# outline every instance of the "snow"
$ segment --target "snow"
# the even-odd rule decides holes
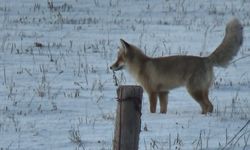
[[[250,56],[250,26],[250,1],[244,0],[206,0],[202,1],[194,0],[187,1],[183,0],[123,0],[50,0],[46,1],[22,0],[0,0],[0,149],[3,150],[76,149],[97,150],[112,149],[116,109],[116,87],[113,78],[113,74],[108,67],[115,61],[120,37],[139,47],[149,56],[155,56],[183,54],[194,55],[208,55],[215,49],[222,40],[227,22],[235,16],[244,24],[244,43],[234,62],[227,69],[215,68],[215,83],[209,95],[215,109],[213,113],[206,115],[202,115],[199,105],[190,97],[184,88],[176,89],[170,92],[168,110],[168,114],[150,114],[147,94],[144,91],[142,110],[142,128],[139,145],[139,150],[164,149],[223,149],[250,149],[250,125],[244,126],[250,118],[250,74],[249,70]],[[125,71],[115,73],[120,84],[137,84],[131,76]],[[41,43],[43,47],[36,47],[34,43]]]

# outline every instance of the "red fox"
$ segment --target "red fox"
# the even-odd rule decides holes
[[[232,59],[236,55],[240,48],[243,42],[243,27],[238,19],[235,18],[227,24],[224,38],[222,42],[215,50],[212,54],[206,57],[190,56],[173,56],[153,58],[145,55],[140,49],[133,45],[121,39],[121,46],[119,49],[118,56],[116,61],[110,68],[111,70],[116,71],[121,69],[126,68],[129,72],[143,87],[146,91],[148,93],[150,105],[150,112],[155,114],[157,103],[157,97],[159,97],[160,105],[160,113],[167,113],[168,95],[169,91],[173,89],[181,86],[185,86],[190,95],[200,104],[202,110],[202,114],[206,114],[213,111],[213,106],[208,97],[209,93],[209,89],[212,83],[213,79],[213,67],[227,67]]]

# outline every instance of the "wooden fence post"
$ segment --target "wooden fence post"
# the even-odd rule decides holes
[[[139,138],[139,136],[141,128],[141,111],[142,97],[143,91],[142,87],[138,86],[119,86],[117,90],[118,102],[117,106],[116,121],[114,136],[113,145],[113,150],[138,150]]]

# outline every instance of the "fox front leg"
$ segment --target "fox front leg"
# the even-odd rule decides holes
[[[153,92],[151,93],[149,93],[149,97],[150,107],[150,111],[151,113],[155,113],[156,112],[157,98],[157,93]]]
[[[159,96],[160,104],[160,113],[166,113],[167,112],[168,98],[168,92],[161,92],[157,95]]]

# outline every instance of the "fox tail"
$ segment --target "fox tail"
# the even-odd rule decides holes
[[[230,63],[230,62],[237,53],[239,50],[243,42],[243,27],[239,20],[235,18],[229,22],[226,27],[226,30],[224,38],[222,42],[208,58],[213,65],[215,66],[222,67],[226,68]]]

